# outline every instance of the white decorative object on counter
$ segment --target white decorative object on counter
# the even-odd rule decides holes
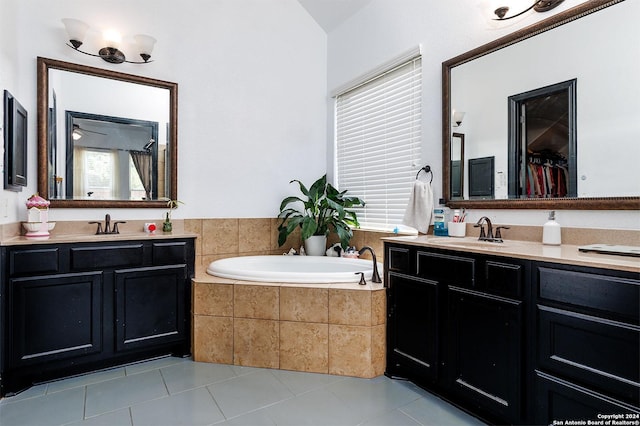
[[[48,218],[50,202],[47,200],[41,197],[36,193],[29,198],[26,203],[27,209],[27,222],[23,222],[23,228],[27,231],[25,235],[27,238],[38,239],[45,239],[49,237],[49,231],[55,227],[55,222],[49,222]]]

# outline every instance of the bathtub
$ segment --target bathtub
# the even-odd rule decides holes
[[[357,272],[364,272],[365,278],[370,283],[373,271],[373,265],[372,260],[343,258],[322,256],[298,256],[267,255],[263,256],[252,256],[238,257],[216,260],[208,265],[207,274],[225,278],[248,281],[283,283],[358,283],[361,275]],[[382,265],[378,262],[378,270],[382,272]]]

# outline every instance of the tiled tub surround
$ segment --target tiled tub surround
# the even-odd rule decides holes
[[[385,366],[385,337],[386,301],[385,290],[381,284],[369,284],[363,287],[356,284],[327,284],[321,285],[260,283],[230,280],[206,275],[202,269],[193,281],[193,355],[195,361],[218,363],[370,378],[383,374]]]
[[[292,233],[282,247],[278,247],[278,234],[277,229],[280,219],[274,218],[233,218],[229,219],[184,219],[184,230],[200,236],[196,242],[196,263],[206,267],[212,261],[229,257],[255,255],[280,255],[294,248],[298,250],[302,244],[299,230]],[[383,262],[383,244],[381,238],[395,235],[391,233],[356,230],[350,244],[359,248],[366,245],[371,247],[375,250],[379,262]],[[336,235],[330,235],[328,244],[332,244],[338,241]],[[363,258],[370,259],[370,254],[366,253]]]

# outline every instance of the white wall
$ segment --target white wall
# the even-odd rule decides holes
[[[18,90],[17,73],[17,67],[13,59],[16,55],[17,35],[15,32],[16,25],[13,19],[9,18],[15,15],[16,7],[14,3],[7,0],[0,0],[0,15],[1,19],[0,30],[0,98],[4,97],[4,90],[7,90],[20,101],[22,100],[22,93]],[[0,224],[9,221],[14,221],[8,219],[18,199],[18,195],[12,192],[3,190],[4,180],[4,119],[0,118],[0,175],[3,177],[0,180]],[[4,102],[0,100],[0,116],[4,118]]]
[[[186,204],[174,213],[174,217],[271,217],[277,214],[280,200],[296,189],[287,182],[294,178],[310,182],[324,173],[326,166],[326,35],[296,0],[181,0],[108,0],[97,2],[81,0],[0,0],[2,14],[0,83],[14,94],[29,112],[29,186],[19,193],[0,192],[8,202],[7,216],[3,214],[0,200],[0,224],[25,220],[24,201],[37,190],[36,173],[36,57],[41,56],[177,82],[179,86],[179,179],[178,196]],[[155,62],[145,65],[112,65],[98,59],[82,55],[65,46],[66,36],[60,19],[65,17],[78,18],[95,27],[96,37],[103,28],[114,26],[124,34],[149,33],[158,39],[153,55]],[[53,209],[50,216],[54,220],[91,220],[103,218],[107,209]],[[163,210],[132,209],[112,210],[108,212],[116,219],[163,218]]]
[[[423,163],[431,165],[434,171],[434,191],[437,200],[442,195],[441,162],[441,122],[442,118],[441,65],[443,61],[549,16],[541,13],[531,13],[507,22],[491,22],[486,16],[492,14],[487,1],[473,2],[462,0],[452,0],[444,2],[433,2],[421,0],[375,0],[328,35],[328,87],[330,91],[361,75],[401,53],[419,44],[423,45]],[[557,214],[558,221],[565,226],[640,229],[640,216],[637,211],[571,211],[563,210]],[[498,223],[529,225],[542,225],[547,219],[546,212],[531,210],[526,211],[506,210],[477,210],[469,213],[469,220],[474,220],[483,215],[488,215]],[[331,133],[334,125],[330,122],[328,126],[329,139],[328,158],[329,170],[333,169]],[[567,0],[550,14],[581,4],[581,0]],[[329,101],[327,110],[332,111],[333,103]]]
[[[8,88],[29,111],[29,186],[20,193],[0,190],[0,224],[25,220],[24,202],[36,189],[36,56],[41,56],[179,82],[179,198],[186,203],[173,217],[264,217],[276,215],[279,201],[295,189],[287,183],[294,178],[310,182],[332,167],[332,109],[327,99],[327,92],[420,43],[424,44],[424,162],[434,166],[436,195],[440,196],[441,179],[438,172],[441,161],[441,64],[444,60],[545,17],[539,13],[496,25],[485,19],[487,1],[450,0],[445,2],[417,0],[375,0],[327,36],[296,0],[135,0],[107,0],[90,2],[85,0],[0,0],[0,88]],[[64,45],[63,17],[80,18],[97,28],[115,26],[125,34],[150,33],[158,39],[151,65],[114,65],[79,54]],[[557,217],[565,225],[640,229],[638,212],[603,211],[599,212],[563,211]],[[485,212],[502,223],[543,224],[547,214],[534,211],[472,211],[470,220]],[[52,220],[92,220],[104,217],[105,209],[53,209]],[[129,209],[109,211],[116,219],[162,217],[161,210]],[[576,5],[580,0],[566,0],[556,11]]]

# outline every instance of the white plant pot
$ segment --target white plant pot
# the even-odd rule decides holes
[[[312,236],[308,238],[304,241],[305,251],[306,255],[313,256],[324,256],[326,252],[326,247],[327,237],[323,235],[315,235],[317,236]]]

